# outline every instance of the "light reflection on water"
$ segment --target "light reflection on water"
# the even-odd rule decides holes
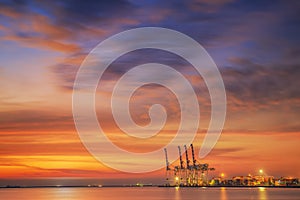
[[[50,200],[93,200],[106,199],[115,200],[120,199],[129,200],[141,200],[139,199],[148,200],[153,199],[166,200],[173,199],[177,200],[198,199],[208,199],[235,200],[252,199],[267,200],[272,199],[278,200],[287,199],[294,200],[299,199],[300,195],[300,188],[262,188],[264,187],[256,188],[167,188],[145,187],[143,188],[40,188],[8,189],[0,189],[0,199],[8,199],[29,200],[33,199]]]
[[[221,195],[220,199],[223,200],[227,200],[227,196],[226,189],[227,188],[223,187],[219,189],[221,190]]]
[[[268,199],[267,195],[266,188],[262,187],[257,188],[259,189],[259,198],[260,200],[264,200]]]

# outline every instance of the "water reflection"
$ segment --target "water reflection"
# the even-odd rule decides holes
[[[262,187],[257,188],[259,189],[259,195],[258,193],[259,197],[259,200],[267,200],[268,199],[267,194],[266,188]]]
[[[180,188],[179,187],[175,187],[175,200],[181,200],[181,195],[179,194],[181,194],[179,190]]]
[[[225,192],[227,192],[225,187],[222,187],[221,189],[220,187],[221,193],[220,197],[222,197],[219,199],[223,200],[227,200],[227,193]]]
[[[38,188],[30,189],[32,188],[22,189],[0,189],[0,199],[7,199],[30,200],[34,199],[53,200],[53,199],[58,200],[100,200],[120,200],[118,199],[127,200],[166,200],[173,199],[180,200],[203,199],[217,199],[226,200],[233,199],[237,200],[254,199],[264,200],[273,199],[280,199],[299,200],[300,190],[298,189],[274,188],[275,189],[262,187],[260,188],[169,188],[147,187],[142,187],[138,188]]]
[[[55,199],[57,199],[64,200],[77,198],[75,197],[78,196],[78,192],[77,194],[76,189],[72,188],[67,188],[69,189],[63,188],[56,188],[58,189],[54,189],[54,192],[53,190],[52,194],[54,198]]]

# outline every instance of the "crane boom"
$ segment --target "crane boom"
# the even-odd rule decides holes
[[[190,168],[189,163],[190,165],[190,161],[188,155],[187,147],[188,146],[184,145],[185,151],[186,161],[187,169],[189,169]]]
[[[190,144],[190,145],[192,152],[193,165],[196,166],[196,161],[194,153],[194,149],[193,144]]]
[[[167,150],[168,149],[164,148],[165,153],[166,165],[166,169],[167,171],[170,170],[169,163],[168,159]]]
[[[180,168],[183,169],[184,169],[182,157],[181,153],[182,155],[180,146],[178,146],[179,153],[180,161]]]

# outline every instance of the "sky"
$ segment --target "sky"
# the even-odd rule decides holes
[[[14,180],[39,179],[58,180],[95,178],[102,183],[142,181],[159,183],[163,181],[165,173],[163,168],[150,173],[136,174],[125,173],[113,169],[98,161],[86,150],[77,133],[72,114],[72,95],[75,76],[81,64],[90,51],[102,41],[117,33],[134,28],[147,27],[162,27],[182,32],[200,43],[214,60],[222,76],[226,90],[227,104],[226,120],[221,137],[211,153],[199,162],[206,162],[217,169],[211,176],[218,176],[223,172],[228,178],[238,175],[256,174],[262,168],[267,175],[300,177],[299,143],[300,139],[300,81],[300,25],[300,2],[295,0],[267,0],[263,1],[227,0],[153,1],[100,1],[58,0],[48,1],[20,0],[10,1],[0,0],[0,170],[1,183],[22,183]],[[130,101],[130,110],[133,120],[141,126],[149,124],[148,108],[157,103],[164,105],[168,115],[166,123],[162,130],[157,136],[145,141],[124,135],[115,123],[111,113],[109,100],[114,86],[120,77],[134,66],[155,61],[172,67],[185,76],[189,80],[197,94],[201,114],[199,127],[194,143],[196,153],[200,149],[210,118],[210,101],[205,82],[187,61],[169,52],[150,49],[144,49],[131,52],[120,57],[109,66],[98,85],[96,93],[96,107],[98,120],[112,142],[125,150],[139,153],[153,151],[161,148],[174,137],[180,118],[176,96],[169,90],[158,85],[148,85],[138,89]],[[130,167],[130,160],[122,160],[116,153],[110,156]],[[149,162],[146,158],[140,160],[142,168],[144,162]],[[161,160],[164,161],[163,150]]]

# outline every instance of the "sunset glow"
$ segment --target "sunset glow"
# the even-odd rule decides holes
[[[112,35],[128,29],[151,26],[168,28],[182,32],[200,43],[207,51],[216,63],[224,81],[227,101],[227,111],[225,125],[221,136],[213,150],[201,162],[206,162],[217,169],[209,174],[215,177],[228,177],[251,174],[256,175],[289,176],[300,177],[299,143],[300,139],[300,93],[299,18],[300,6],[298,1],[259,1],[249,5],[248,1],[221,0],[215,1],[195,0],[173,3],[166,1],[67,1],[55,0],[47,3],[39,1],[0,1],[0,170],[0,179],[91,178],[108,181],[118,178],[129,180],[148,182],[152,181],[160,183],[165,174],[165,168],[144,174],[132,174],[117,171],[96,160],[85,148],[77,133],[72,115],[72,99],[73,85],[77,71],[89,52],[98,44]],[[143,127],[151,122],[148,111],[153,104],[161,104],[165,109],[168,116],[163,128],[158,134],[145,140],[127,135],[118,127],[113,117],[110,98],[115,85],[122,75],[135,66],[151,62],[161,63],[172,67],[184,75],[196,92],[200,110],[200,121],[198,131],[193,143],[197,156],[211,119],[211,101],[205,82],[187,61],[174,54],[151,49],[135,50],[119,57],[105,72],[98,86],[95,97],[95,104],[97,117],[107,137],[115,145],[127,151],[141,153],[161,150],[161,160],[153,160],[149,162],[165,162],[162,148],[176,136],[181,117],[179,103],[172,91],[159,85],[151,84],[143,86],[135,91],[129,103],[130,113],[134,122]],[[110,156],[124,166],[131,166],[131,159],[125,159],[116,154]],[[141,167],[149,161],[146,157],[138,161]],[[121,47],[115,46],[115,52]]]

